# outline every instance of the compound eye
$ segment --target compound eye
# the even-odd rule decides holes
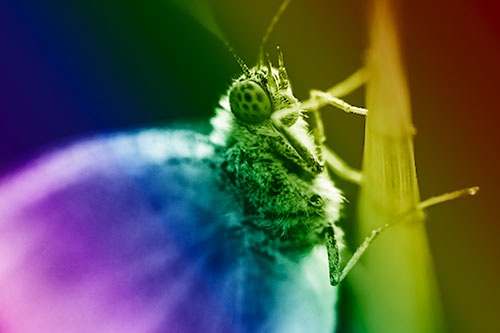
[[[268,95],[262,87],[257,83],[250,80],[235,83],[232,87],[229,94],[229,101],[232,113],[240,120],[252,124],[257,124],[269,118],[272,112],[272,104]]]

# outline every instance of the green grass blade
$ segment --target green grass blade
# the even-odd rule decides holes
[[[373,2],[373,13],[370,31],[371,47],[367,62],[370,79],[367,86],[367,107],[369,111],[366,125],[363,164],[363,181],[359,208],[361,236],[367,235],[374,228],[390,221],[393,217],[418,205],[420,198],[415,164],[413,140],[414,129],[411,120],[409,93],[400,53],[395,22],[389,1],[378,0]],[[366,271],[362,277],[353,282],[357,291],[358,319],[367,332],[441,332],[441,319],[439,302],[426,235],[423,223],[414,223],[410,222],[389,229],[368,251],[362,261]],[[416,222],[421,220],[422,216],[418,214],[411,218]]]

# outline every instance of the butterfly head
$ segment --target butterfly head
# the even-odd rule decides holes
[[[235,82],[230,91],[229,100],[232,113],[241,121],[250,124],[258,124],[268,119],[271,115],[273,111],[273,105],[270,94],[267,88],[257,81],[250,79],[243,79],[243,80]]]
[[[283,60],[283,55],[278,47],[278,68],[273,67],[268,56],[266,59],[266,65],[260,64],[251,69],[246,70],[243,75],[234,82],[229,92],[229,102],[231,110],[235,117],[244,123],[255,125],[259,124],[269,119],[274,112],[281,109],[290,107],[298,103],[298,100],[293,96]],[[290,126],[293,125],[289,121],[283,125]]]

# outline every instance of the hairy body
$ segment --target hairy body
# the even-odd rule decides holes
[[[218,151],[220,155],[221,169],[224,185],[229,187],[245,208],[246,218],[253,231],[248,235],[265,233],[264,242],[255,241],[255,248],[273,251],[282,249],[286,252],[299,254],[303,251],[309,250],[314,246],[325,242],[325,229],[334,227],[338,244],[342,244],[342,231],[333,224],[338,220],[340,206],[343,199],[339,190],[335,187],[326,170],[311,174],[301,168],[301,158],[287,141],[285,137],[275,129],[271,120],[257,125],[250,126],[241,122],[232,114],[227,98],[223,98],[212,123],[214,127],[211,137],[213,143],[220,147]],[[312,151],[315,149],[314,142],[306,123],[300,115],[288,130]]]

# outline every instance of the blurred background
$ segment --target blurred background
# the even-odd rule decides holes
[[[262,34],[282,1],[259,0],[240,2],[225,0],[200,0],[187,3],[172,0],[116,1],[75,0],[69,1],[1,0],[0,6],[0,176],[8,173],[49,149],[98,133],[164,125],[180,120],[196,120],[210,117],[220,97],[239,74],[238,67],[220,39],[205,27],[215,22],[233,47],[250,66],[254,64]],[[500,5],[494,0],[422,0],[400,3],[398,12],[403,53],[406,62],[415,124],[417,169],[423,198],[467,186],[481,185],[481,193],[476,197],[451,202],[428,210],[427,230],[449,332],[499,332],[500,294],[500,219],[496,207],[499,201],[500,137],[496,122],[500,120],[498,100],[500,83]],[[279,44],[285,54],[285,60],[296,96],[304,100],[312,88],[326,89],[345,78],[362,65],[367,46],[368,1],[315,1],[293,0],[271,36],[266,49],[276,60],[275,46]],[[360,167],[364,132],[362,118],[326,108],[324,114],[329,145],[354,166]],[[352,232],[357,190],[355,186],[339,181],[351,203],[347,208],[342,222],[348,232]],[[345,99],[353,104],[364,106],[364,91],[360,90]],[[348,292],[343,292],[343,306],[349,307]]]

